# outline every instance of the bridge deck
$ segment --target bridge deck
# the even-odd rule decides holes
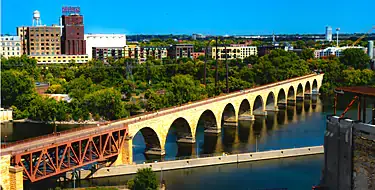
[[[40,148],[54,144],[82,138],[95,134],[102,131],[111,130],[121,127],[125,124],[132,124],[137,122],[155,118],[159,117],[184,110],[193,108],[201,106],[209,103],[213,103],[225,99],[240,96],[262,90],[272,87],[304,79],[311,77],[321,75],[319,74],[310,74],[308,75],[294,78],[269,84],[255,87],[252,88],[214,97],[201,100],[191,103],[183,104],[183,105],[166,108],[157,111],[144,113],[144,114],[137,115],[129,118],[112,121],[101,125],[98,128],[97,126],[93,127],[76,129],[71,131],[59,133],[58,134],[41,136],[37,138],[28,140],[20,141],[3,145],[1,150],[0,155],[10,154],[14,155],[18,153]]]

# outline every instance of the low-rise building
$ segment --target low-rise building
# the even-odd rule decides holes
[[[137,45],[132,44],[130,45],[125,46],[125,57],[127,58],[131,58],[137,60],[135,61],[140,61],[140,47]]]
[[[66,64],[72,62],[70,61],[74,61],[76,63],[87,63],[89,60],[88,55],[45,55],[41,56],[31,56],[29,57],[34,58],[37,60],[37,64]]]
[[[86,53],[89,57],[90,60],[93,56],[92,52],[93,53],[92,49],[93,47],[100,48],[110,47],[115,48],[124,48],[126,45],[126,35],[124,34],[85,34],[84,36],[84,40],[86,40]]]
[[[168,53],[167,47],[149,47],[145,46],[147,47],[141,47],[140,50],[140,55],[139,53],[140,58],[140,62],[143,62],[147,60],[147,58],[152,57],[154,59],[162,59],[167,57],[167,53]]]
[[[1,36],[0,50],[0,54],[1,56],[6,58],[14,56],[21,56],[21,42],[19,37],[17,36]]]
[[[193,58],[192,54],[194,50],[194,45],[188,44],[177,44],[169,47],[168,52],[168,56],[173,59],[177,59],[185,57],[186,58]]]
[[[333,56],[339,57],[341,56],[343,51],[347,49],[353,48],[357,48],[361,49],[366,52],[367,50],[366,48],[359,46],[346,46],[342,47],[330,47],[320,50],[315,50],[314,53],[315,58],[320,58],[324,57]]]
[[[220,60],[224,60],[225,58],[225,54],[227,54],[227,59],[243,59],[252,55],[257,55],[257,47],[255,46],[247,46],[235,44],[225,47],[226,46],[221,46],[217,47],[217,52],[219,61]],[[215,59],[216,53],[216,47],[213,47],[211,51],[212,51],[212,58]]]
[[[101,60],[106,62],[110,56],[112,58],[115,60],[126,57],[125,56],[125,48],[123,47],[93,47],[92,49],[92,53],[93,57],[91,58]]]

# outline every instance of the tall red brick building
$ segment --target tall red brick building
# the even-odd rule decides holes
[[[62,26],[63,24],[61,43],[62,54],[71,55],[85,55],[86,53],[86,42],[84,39],[84,31],[83,16],[78,14],[72,14],[70,15],[63,15],[62,18]]]

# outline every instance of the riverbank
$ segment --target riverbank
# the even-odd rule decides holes
[[[59,124],[70,125],[75,125],[79,124],[86,125],[93,125],[102,123],[105,121],[95,121],[89,120],[83,121],[77,122],[79,121],[54,121],[56,122],[51,121],[45,122],[47,121],[37,121],[29,119],[20,119],[18,120],[13,120],[14,123],[29,123],[46,124],[56,124],[61,125]]]
[[[323,154],[324,150],[323,146],[314,146],[312,147],[294,148],[290,149],[276,150],[260,152],[243,153],[243,154],[226,155],[210,157],[179,160],[160,162],[139,164],[127,165],[123,165],[111,167],[104,167],[99,169],[93,173],[89,170],[78,170],[80,179],[97,178],[107,177],[112,176],[134,174],[138,171],[138,169],[150,167],[154,171],[160,171],[180,169],[199,167],[217,165],[235,163],[247,162],[263,160],[275,159],[319,154]],[[66,179],[72,179],[72,172],[66,172]]]

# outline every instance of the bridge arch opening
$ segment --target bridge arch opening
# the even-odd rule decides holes
[[[315,78],[312,85],[312,94],[317,94],[318,92],[317,80]]]
[[[145,127],[141,129],[134,135],[133,140],[133,161],[138,162],[142,162],[149,159],[148,155],[147,157],[145,153],[145,152],[149,150],[161,150],[161,145],[160,140],[156,132],[150,127]]]
[[[265,111],[263,98],[259,95],[258,95],[254,101],[253,111],[253,115],[265,115]]]
[[[212,135],[211,133],[207,133],[205,132],[216,131],[220,131],[218,127],[218,126],[215,114],[210,110],[205,110],[201,115],[198,121],[198,123],[196,129],[196,133],[195,140],[196,138],[195,149],[192,151],[196,154],[210,154],[215,152],[218,136],[219,135]]]
[[[285,107],[287,103],[286,97],[286,93],[285,93],[284,89],[280,89],[277,97],[277,102],[279,110],[281,108],[285,108]]]
[[[288,91],[288,96],[287,94],[288,100],[295,100],[295,91],[293,86],[291,86]]]
[[[234,106],[230,103],[228,103],[225,107],[223,112],[222,115],[222,122],[221,120],[222,126],[226,124],[235,123],[237,123],[236,119],[236,115]]]
[[[276,107],[274,106],[276,106],[275,103],[275,97],[273,92],[270,92],[268,95],[266,102],[266,110],[269,111],[274,111]]]
[[[297,88],[297,96],[301,96],[302,97],[304,93],[302,84],[300,83]]]
[[[244,99],[241,103],[239,109],[238,117],[240,118],[241,117],[245,117],[249,116],[250,118],[251,114],[251,109],[250,102],[246,99]]]
[[[166,143],[165,148],[166,154],[166,158],[173,158],[183,156],[191,156],[192,154],[193,145],[195,142],[195,137],[192,136],[191,128],[188,122],[185,118],[181,117],[175,119],[169,128],[166,138]]]
[[[304,93],[307,94],[311,94],[311,85],[309,81],[307,81],[307,83],[305,85],[305,89]]]

